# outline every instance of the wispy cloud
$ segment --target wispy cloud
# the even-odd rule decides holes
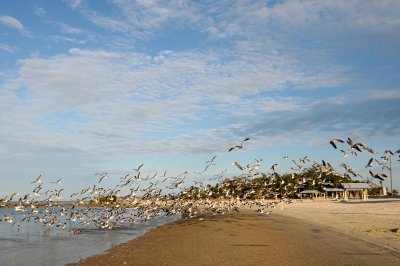
[[[149,153],[154,152],[209,152],[217,147],[222,147],[226,139],[241,138],[245,131],[258,137],[281,138],[284,131],[288,138],[301,134],[309,134],[317,129],[328,132],[339,130],[347,131],[346,126],[357,120],[357,127],[369,128],[378,124],[375,116],[362,120],[362,113],[372,109],[367,107],[374,99],[349,101],[344,94],[342,102],[333,99],[313,100],[306,97],[284,97],[279,94],[293,87],[314,86],[319,88],[341,84],[339,75],[332,84],[332,73],[325,76],[323,68],[310,74],[307,67],[284,67],[298,64],[292,59],[270,54],[265,57],[261,54],[246,61],[225,60],[223,53],[176,52],[166,51],[154,57],[138,53],[112,52],[101,50],[85,50],[74,48],[67,53],[47,58],[33,58],[22,60],[18,79],[14,80],[14,90],[23,88],[26,99],[19,97],[14,119],[26,124],[25,128],[32,128],[29,134],[35,135],[26,139],[36,139],[39,146],[55,146],[62,142],[63,146],[84,147],[88,150],[102,146],[112,153],[119,153],[131,150]],[[212,148],[204,145],[211,136],[219,143]],[[44,133],[54,137],[41,141],[39,136]],[[51,124],[52,116],[66,123]],[[379,105],[391,104],[382,100]],[[316,76],[321,82],[315,86]],[[190,128],[195,123],[203,126]],[[3,132],[10,138],[17,137]],[[218,126],[209,127],[210,123]],[[72,135],[69,141],[64,140]],[[198,140],[194,143],[193,136]],[[335,75],[342,73],[338,70]]]
[[[0,50],[2,50],[10,53],[14,53],[19,51],[19,48],[15,47],[16,46],[11,46],[4,43],[0,43]]]
[[[18,31],[23,35],[28,37],[32,37],[32,35],[23,25],[20,21],[13,17],[6,15],[0,15],[0,23],[8,27]]]
[[[83,1],[81,0],[65,0],[63,1],[67,3],[65,4],[68,4],[71,8],[76,9],[80,7],[81,7]]]
[[[41,17],[45,16],[47,12],[45,8],[43,7],[41,7],[35,4],[33,8],[34,13],[38,16]]]
[[[85,31],[79,28],[73,27],[69,25],[64,23],[60,23],[61,29],[63,33],[72,34],[81,34],[85,32]]]
[[[50,37],[53,41],[58,42],[64,42],[77,44],[81,44],[81,45],[86,43],[86,41],[81,39],[73,38],[62,36],[55,35]]]
[[[397,75],[400,39],[398,17],[400,5],[397,1],[299,1],[133,1],[111,0],[100,3],[82,0],[61,2],[74,20],[45,21],[49,31],[40,33],[47,46],[18,44],[7,42],[0,43],[0,50],[7,52],[7,58],[15,57],[13,64],[4,63],[0,84],[0,152],[8,161],[10,157],[29,160],[31,170],[48,164],[44,158],[50,158],[57,166],[66,161],[71,162],[71,168],[92,170],[113,160],[137,160],[142,156],[154,158],[160,155],[207,155],[227,151],[228,145],[246,137],[252,137],[247,148],[252,149],[297,143],[293,149],[302,149],[306,145],[320,145],[320,140],[336,136],[358,136],[380,138],[382,143],[399,132],[399,92]],[[21,33],[26,30],[22,23],[14,18],[2,15],[0,24]],[[53,6],[45,6],[49,16]]]

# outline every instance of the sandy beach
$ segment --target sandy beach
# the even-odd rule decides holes
[[[276,213],[290,217],[301,219],[305,221],[317,224],[345,234],[356,236],[365,240],[380,244],[400,251],[400,230],[397,232],[392,232],[390,229],[400,228],[400,199],[370,199],[365,202],[356,200],[352,200],[348,202],[342,202],[326,200],[309,200],[297,201],[293,204],[285,204],[278,206]]]
[[[112,248],[104,254],[85,259],[74,265],[379,265],[400,265],[400,232],[392,232],[394,228],[400,227],[400,200],[377,200],[371,199],[367,202],[352,201],[347,203],[327,200],[305,200],[292,203],[279,205],[268,214],[258,214],[245,209],[238,213],[177,221],[152,230],[143,236]]]

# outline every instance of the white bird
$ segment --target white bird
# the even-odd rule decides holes
[[[36,183],[40,183],[38,184],[42,183],[41,176],[40,174],[32,183],[31,181],[31,184]]]
[[[248,141],[249,140],[251,139],[249,138],[245,138],[241,143],[240,145],[236,145],[232,147],[227,151],[230,152],[236,149],[242,149],[243,147],[244,142]]]
[[[62,178],[59,178],[58,180],[54,182],[49,182],[52,183],[57,184],[61,184],[61,182]]]
[[[336,150],[337,148],[336,143],[338,142],[343,143],[345,142],[341,139],[339,138],[335,138],[333,139],[329,142]]]
[[[233,165],[240,169],[241,170],[243,170],[243,167],[237,162],[233,162],[232,165]]]

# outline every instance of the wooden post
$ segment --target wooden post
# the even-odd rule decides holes
[[[368,194],[368,190],[367,189],[363,189],[363,194],[362,192],[363,196],[363,201],[367,201]]]

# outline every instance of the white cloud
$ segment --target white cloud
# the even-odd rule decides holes
[[[79,28],[73,27],[69,25],[64,23],[60,23],[62,32],[64,33],[71,34],[80,34],[84,33],[84,30],[83,30]]]
[[[399,131],[395,124],[399,121],[388,109],[396,111],[397,90],[374,91],[364,86],[354,97],[353,81],[357,66],[343,65],[330,56],[342,51],[340,45],[358,47],[358,39],[339,39],[355,32],[375,33],[380,22],[389,27],[387,31],[393,33],[397,23],[392,12],[374,2],[370,6],[357,2],[331,1],[318,2],[280,1],[270,8],[259,2],[220,2],[210,5],[194,4],[184,1],[151,2],[111,1],[120,8],[122,14],[104,15],[77,1],[70,1],[71,5],[94,23],[113,32],[111,37],[101,36],[104,46],[95,50],[72,48],[65,53],[46,57],[37,56],[19,61],[18,77],[0,86],[9,92],[0,95],[0,118],[4,126],[0,128],[1,150],[5,155],[15,150],[23,157],[37,152],[60,154],[93,162],[137,154],[153,155],[175,153],[210,153],[225,150],[227,141],[236,141],[249,133],[263,143],[271,144],[277,140],[288,142],[304,137],[310,138],[318,134],[327,134],[362,131],[368,134],[387,134]],[[191,49],[145,53],[131,52],[132,48],[118,51],[116,42],[135,44],[144,36],[155,42],[170,25],[177,31],[189,28],[195,32],[209,32],[209,38],[204,46]],[[82,29],[59,23],[64,33],[85,35]],[[80,39],[53,35],[53,40],[81,43]],[[373,7],[381,11],[379,16],[373,16]],[[361,15],[357,15],[356,3],[361,5]],[[384,126],[378,125],[389,113],[390,119],[385,118]],[[351,21],[354,16],[366,19]],[[105,49],[106,44],[112,46],[112,51]],[[335,97],[323,98],[335,93]],[[159,50],[166,49],[161,44]]]
[[[400,97],[400,92],[399,90],[389,89],[377,89],[373,90],[369,90],[364,93],[362,97],[362,99],[369,100],[382,100],[399,99]]]
[[[23,35],[26,36],[31,37],[32,35],[23,25],[20,21],[13,17],[5,15],[0,15],[0,23],[18,31]]]
[[[2,50],[10,53],[14,53],[19,51],[18,47],[7,45],[9,44],[0,43],[0,50]]]
[[[82,4],[82,0],[64,0],[71,8],[75,9],[80,8]]]
[[[64,42],[78,44],[86,44],[86,41],[81,39],[73,38],[62,36],[54,35],[56,36],[51,36],[51,39],[56,42]]]
[[[318,72],[306,75],[302,73],[303,65],[291,68],[300,62],[274,54],[262,54],[257,49],[248,54],[243,53],[235,60],[231,57],[235,52],[222,50],[218,53],[193,51],[189,52],[163,51],[153,57],[145,54],[71,48],[68,53],[45,58],[34,57],[20,61],[19,77],[7,84],[2,84],[5,88],[24,91],[24,98],[19,98],[11,116],[4,117],[10,126],[0,134],[11,143],[32,150],[50,150],[55,149],[61,152],[77,149],[91,156],[94,161],[107,154],[111,157],[123,153],[157,153],[202,152],[207,153],[225,145],[227,139],[234,139],[242,134],[262,117],[278,112],[303,112],[308,103],[301,98],[283,97],[271,94],[287,90],[287,83],[304,85],[315,81],[315,76],[323,80],[325,75]],[[212,137],[216,143],[210,146],[204,144]],[[209,123],[219,125],[215,128],[208,126]],[[103,150],[100,155],[95,152],[99,149]],[[204,126],[190,128],[195,124]],[[233,119],[247,122],[243,124]],[[331,79],[330,74],[325,79]]]
[[[42,16],[46,15],[47,12],[45,8],[37,6],[38,5],[34,5],[34,8],[33,9],[36,15],[40,17],[44,17]]]

